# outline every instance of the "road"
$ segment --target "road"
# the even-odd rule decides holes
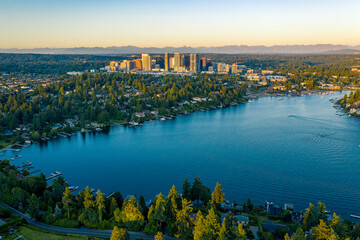
[[[29,225],[37,227],[41,229],[60,233],[72,234],[89,236],[96,237],[106,238],[109,239],[111,235],[112,230],[98,230],[90,229],[85,227],[77,228],[64,228],[50,225],[39,222],[29,217],[28,215],[24,214],[17,210],[1,202],[0,201],[0,206],[6,208],[10,209],[13,213],[14,214],[25,219],[28,223]],[[130,240],[135,240],[139,238],[148,239],[154,239],[154,237],[152,236],[147,235],[143,232],[129,232],[130,238]],[[165,236],[165,239],[171,240],[175,240],[176,238]]]

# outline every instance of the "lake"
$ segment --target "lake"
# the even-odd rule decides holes
[[[330,99],[343,97],[344,93],[336,93],[332,95],[320,96],[316,95],[293,98],[283,97],[264,97],[245,104],[224,109],[201,112],[179,117],[173,120],[151,122],[137,128],[118,126],[112,127],[109,133],[89,133],[68,138],[59,137],[44,144],[37,143],[16,153],[7,151],[7,158],[20,153],[23,157],[12,162],[17,165],[24,161],[33,161],[34,170],[40,169],[47,176],[56,170],[61,171],[65,179],[72,185],[77,185],[81,188],[89,186],[107,193],[118,190],[125,196],[128,194],[143,195],[147,200],[152,199],[160,192],[167,195],[173,183],[181,191],[182,182],[186,176],[192,183],[194,176],[199,176],[203,183],[213,189],[217,181],[221,183],[227,199],[241,203],[249,198],[256,204],[264,204],[266,199],[277,204],[292,203],[297,210],[304,210],[310,203],[324,202],[329,210],[334,211],[344,217],[354,214],[360,215],[360,119],[337,115]]]

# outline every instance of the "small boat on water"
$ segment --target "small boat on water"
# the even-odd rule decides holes
[[[159,121],[163,121],[167,120],[163,117],[159,119],[161,120]]]
[[[80,187],[76,186],[70,186],[69,189],[70,191],[74,191],[78,189]]]
[[[102,131],[102,128],[97,127],[96,130],[97,131]]]
[[[288,117],[292,117],[292,115],[290,114],[288,114]]]

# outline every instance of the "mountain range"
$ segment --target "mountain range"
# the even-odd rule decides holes
[[[117,46],[109,47],[87,47],[65,48],[45,48],[23,49],[14,48],[8,49],[0,49],[0,53],[23,53],[46,54],[80,54],[103,55],[130,54],[152,53],[150,54],[173,53],[179,52],[184,53],[205,53],[228,54],[360,54],[360,45],[353,46],[345,45],[319,44],[314,45],[285,45],[263,46],[233,45],[210,47],[190,47],[186,46],[182,47],[165,47],[161,48],[151,47],[124,46],[116,47]]]

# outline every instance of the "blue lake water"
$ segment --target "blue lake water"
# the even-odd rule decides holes
[[[118,190],[124,195],[131,194],[144,195],[147,201],[160,192],[166,194],[174,183],[180,191],[185,176],[192,181],[195,176],[199,176],[203,183],[213,189],[217,181],[221,182],[227,200],[241,202],[249,197],[257,204],[263,204],[266,199],[278,204],[291,203],[299,210],[306,208],[309,202],[323,201],[330,211],[335,211],[345,218],[354,213],[360,216],[360,120],[346,116],[338,116],[330,101],[331,98],[342,97],[344,93],[337,93],[332,95],[319,96],[315,95],[295,98],[267,97],[258,99],[253,102],[223,109],[196,113],[167,121],[156,121],[135,129],[121,126],[112,127],[109,133],[89,133],[84,136],[80,133],[76,136],[69,138],[60,137],[45,144],[36,143],[18,153],[7,152],[8,157],[20,153],[23,157],[14,161],[15,166],[24,161],[33,161],[34,170],[40,169],[47,175],[56,170],[60,170],[71,185],[89,186],[107,193]]]

